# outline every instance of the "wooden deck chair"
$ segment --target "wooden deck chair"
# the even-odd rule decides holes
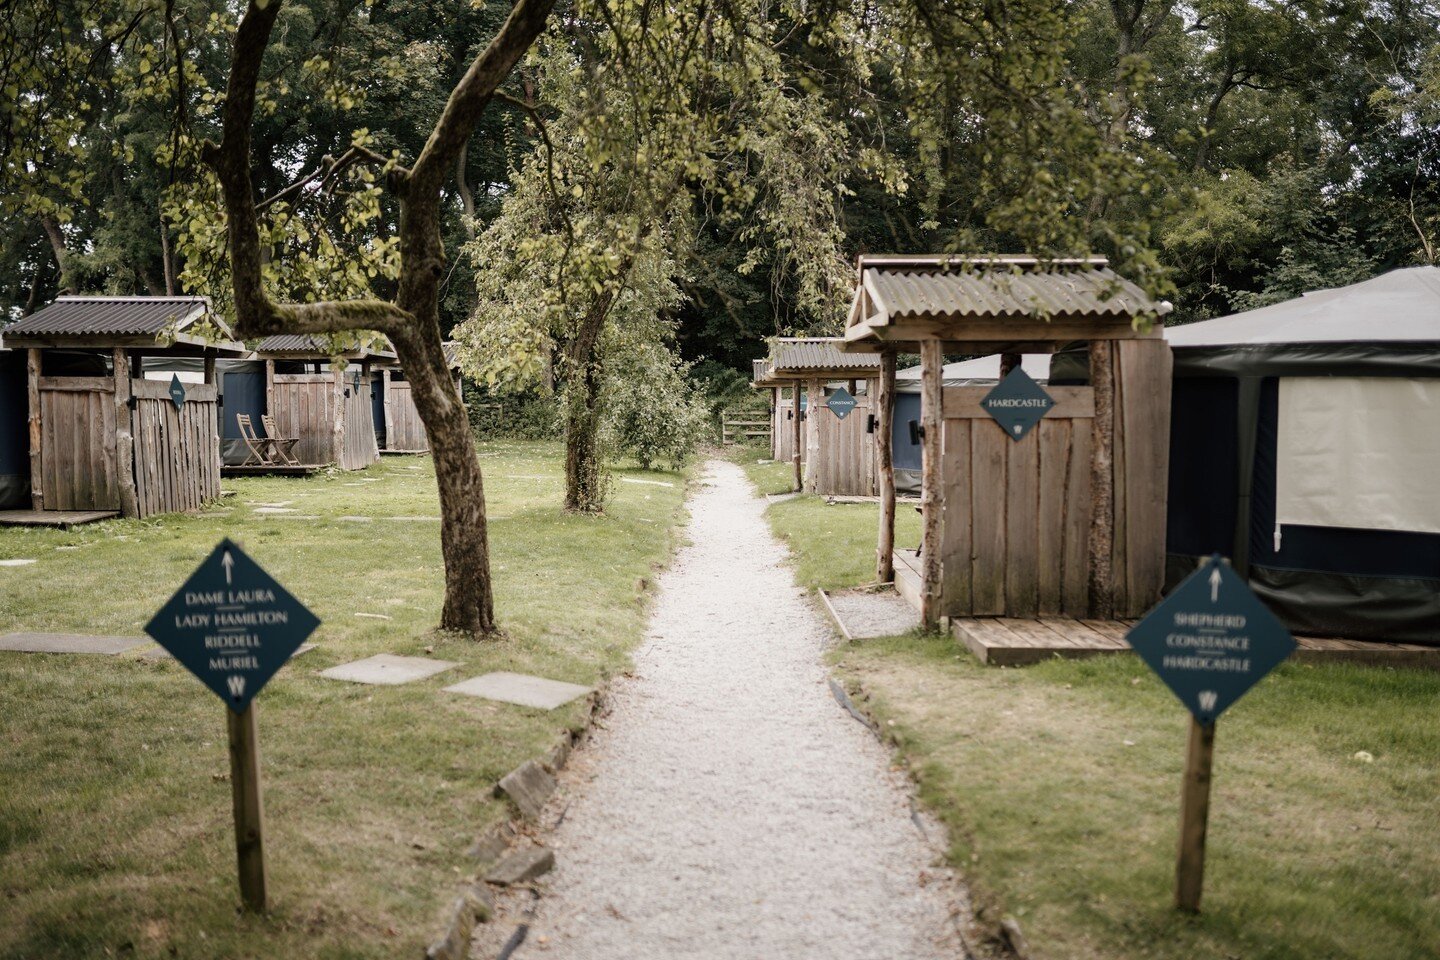
[[[293,455],[294,448],[299,442],[299,437],[285,437],[281,436],[276,426],[273,416],[269,414],[262,414],[262,421],[273,449],[284,462],[290,465],[299,465],[300,461]]]
[[[242,465],[258,465],[265,466],[272,465],[274,461],[266,454],[266,447],[271,445],[267,439],[258,436],[253,425],[250,415],[246,414],[237,414],[236,419],[244,442],[248,451],[246,457]]]

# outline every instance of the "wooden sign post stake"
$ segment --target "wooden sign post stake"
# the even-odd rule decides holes
[[[1199,913],[1202,892],[1215,728],[1214,723],[1204,724],[1191,715],[1186,762],[1182,785],[1181,812],[1176,878],[1175,904],[1178,909],[1192,913]]]
[[[266,911],[266,872],[263,844],[263,804],[255,707],[252,701],[240,714],[227,708],[227,717],[232,789],[239,881],[243,905],[247,911],[262,913]]]

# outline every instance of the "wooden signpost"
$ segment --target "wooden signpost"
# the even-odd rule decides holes
[[[1216,718],[1255,684],[1288,657],[1295,647],[1294,638],[1218,555],[1208,559],[1130,631],[1126,639],[1145,662],[1192,712],[1181,795],[1181,811],[1176,874],[1175,906],[1184,912],[1199,912],[1202,894]]]
[[[267,901],[263,806],[257,722],[253,699],[321,621],[227,538],[215,548],[145,628],[146,632],[226,703],[227,726],[239,881],[242,903],[248,911],[265,912]]]

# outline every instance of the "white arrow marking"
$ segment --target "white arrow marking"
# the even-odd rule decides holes
[[[1213,569],[1209,579],[1211,589],[1212,603],[1218,602],[1218,593],[1221,580],[1221,576],[1218,567]]]
[[[234,560],[227,549],[222,558],[222,565],[224,566],[227,583],[227,585],[231,585],[232,581],[232,571]]]

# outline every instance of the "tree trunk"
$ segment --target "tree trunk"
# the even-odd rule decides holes
[[[74,292],[74,278],[72,274],[69,254],[65,244],[63,232],[57,220],[50,216],[42,216],[40,222],[50,243],[59,274],[57,294]]]
[[[397,354],[411,387],[411,396],[428,436],[441,507],[441,545],[445,568],[445,596],[440,625],[443,629],[483,635],[496,630],[488,547],[488,527],[483,477],[468,417],[445,362],[437,319],[420,335],[396,337]]]
[[[596,297],[583,318],[576,335],[567,348],[564,369],[566,384],[564,394],[566,429],[566,476],[565,509],[578,512],[598,512],[603,509],[604,494],[599,441],[600,416],[598,402],[603,370],[598,348],[601,333],[616,295],[611,289]],[[629,273],[627,262],[622,271]]]

